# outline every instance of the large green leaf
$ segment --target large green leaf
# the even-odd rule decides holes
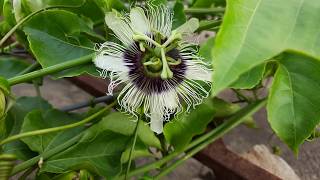
[[[104,128],[114,132],[117,133],[128,136],[132,136],[134,133],[135,128],[138,122],[134,119],[130,118],[130,116],[124,114],[124,113],[117,112],[111,114],[106,117],[105,116],[106,122],[102,125],[106,126]],[[148,125],[144,122],[140,120],[140,123],[138,131],[138,138],[145,144],[149,146],[158,147],[156,148],[161,148],[161,145],[159,140],[151,130]]]
[[[44,113],[43,111],[37,110],[32,111],[26,115],[20,132],[25,132],[55,127],[61,126],[69,124],[74,123],[80,120],[80,118],[70,114],[56,110],[51,109]],[[60,144],[66,140],[72,138],[75,134],[80,132],[84,128],[82,127],[81,127],[61,132],[56,132],[43,135],[34,136],[22,139],[22,141],[28,145],[30,149],[36,152],[41,153],[52,148],[52,143],[54,143],[56,147],[59,144],[56,144],[57,139],[60,140]],[[48,148],[49,144],[51,146]]]
[[[72,169],[74,170],[85,169],[105,177],[110,178],[117,176],[121,172],[122,168],[121,161],[126,162],[128,158],[128,147],[131,147],[132,138],[137,122],[132,121],[129,116],[118,112],[115,112],[108,115],[99,122],[88,129],[85,133],[80,141],[76,145],[61,153],[60,153],[45,161],[41,170],[42,172],[62,173],[67,172]],[[147,146],[152,146],[159,147],[160,143],[148,126],[144,124],[141,120],[138,131],[138,138],[136,150],[133,155],[135,157],[145,156],[150,155],[146,152]]]
[[[9,111],[5,119],[3,120],[5,121],[2,128],[0,128],[6,131],[1,133],[3,133],[3,137],[5,137],[19,133],[25,116],[29,112],[35,109],[39,109],[40,110],[45,111],[53,107],[44,100],[38,97],[22,97],[18,99],[14,105]],[[21,141],[14,141],[16,142],[9,143],[4,145],[3,148],[4,152],[9,153],[14,153],[18,158],[22,160],[26,160],[35,155],[35,154],[31,152],[27,146]]]
[[[99,7],[98,0],[86,0],[86,1],[81,7],[72,9],[72,13],[73,12],[77,14],[80,14],[89,18],[94,22],[92,23],[104,22],[104,12],[103,7]],[[102,3],[105,2],[100,0],[101,4]]]
[[[303,52],[312,56],[319,58],[320,52],[320,35],[319,37],[320,21],[320,1],[316,0],[233,0],[227,0],[227,9],[222,26],[218,34],[213,52],[213,64],[215,68],[213,76],[213,94],[215,95],[227,87],[238,79],[240,75],[246,72],[265,61],[288,49],[292,49]]]
[[[180,150],[184,148],[191,140],[193,136],[200,134],[204,132],[209,122],[211,122],[216,111],[215,110],[212,101],[208,98],[204,103],[200,105],[190,112],[190,114],[185,114],[185,113],[180,115],[175,119],[168,123],[164,126],[164,134],[166,139],[170,144],[174,146],[176,150]]]
[[[24,26],[24,30],[28,36],[30,47],[37,60],[44,68],[57,64],[72,60],[93,53],[93,49],[94,45],[87,36],[89,34],[94,36],[94,32],[87,26],[85,22],[76,15],[70,12],[62,10],[48,10],[37,15],[30,19]],[[91,62],[90,64],[69,69],[57,74],[57,77],[70,77],[79,75],[83,73],[97,74],[94,66]]]
[[[81,140],[75,145],[65,151],[54,156],[45,161],[41,170],[42,172],[63,173],[67,172],[72,169],[86,169],[92,172],[97,173],[102,176],[110,178],[118,175],[121,171],[121,156],[125,149],[131,137],[123,135],[108,130],[104,124],[109,120],[105,119],[98,123],[87,130]]]
[[[8,113],[8,116],[6,120],[8,124],[7,129],[8,130],[10,135],[12,135],[16,134],[20,132],[23,121],[26,115],[31,111],[37,109],[43,111],[43,112],[47,110],[52,108],[52,107],[48,102],[41,98],[37,97],[21,97],[17,99],[17,100],[13,107],[12,107]]]
[[[8,79],[15,76],[16,75],[22,71],[30,65],[30,63],[28,63],[24,60],[10,57],[1,57],[0,60],[0,76],[2,76]]]
[[[269,97],[267,109],[268,109],[268,119],[272,128],[281,139],[291,148],[297,153],[299,145],[303,143],[305,139],[309,136],[320,122],[320,98],[319,94],[320,88],[320,62],[312,58],[301,55],[293,54],[285,54],[279,62],[279,66],[274,78]]]

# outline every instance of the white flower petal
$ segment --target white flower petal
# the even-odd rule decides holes
[[[105,21],[107,25],[115,34],[120,41],[128,47],[129,46],[133,43],[133,32],[131,28],[126,22],[123,18],[119,17],[115,12],[107,12],[105,16]]]
[[[132,9],[131,8],[130,14],[131,26],[133,30],[133,31],[137,31],[144,34],[148,34],[151,33],[150,24],[150,23],[145,14],[143,9],[139,7],[137,7]]]
[[[208,68],[209,64],[205,63],[201,57],[200,57],[195,49],[190,46],[192,45],[183,43],[181,45],[180,54],[185,63],[187,67],[186,69],[185,76],[187,79],[194,80],[198,80],[207,82],[211,82],[212,74],[212,70]]]
[[[96,47],[97,54],[93,61],[96,66],[97,67],[104,70],[112,72],[128,72],[129,68],[127,67],[123,57],[124,51],[124,47],[115,43],[109,42],[105,42],[107,43],[101,44],[97,49]]]
[[[212,73],[211,70],[202,65],[196,64],[191,66],[189,65],[187,68],[185,73],[185,77],[188,79],[190,79],[204,81],[210,82],[212,77]]]
[[[127,66],[125,66],[125,63],[124,63],[122,58],[116,56],[106,55],[97,55],[94,60],[94,62],[95,66],[101,69],[109,71],[124,72],[128,72],[129,70]]]
[[[158,134],[161,134],[163,131],[163,114],[153,112],[153,114],[151,111],[151,118],[150,129]]]
[[[131,82],[129,82],[122,90],[119,95],[118,97],[118,101],[119,105],[123,108],[123,110],[132,114],[136,116],[137,117],[138,112],[138,108],[142,106],[146,98],[147,100],[148,98],[148,97],[144,92],[137,88],[135,84]]]
[[[155,93],[151,95],[148,99],[145,99],[149,102],[146,102],[147,106],[145,104],[145,108],[148,108],[149,110],[151,121],[150,126],[151,130],[159,134],[162,133],[163,129],[163,122],[166,121],[170,120],[170,115],[174,114],[175,113],[180,112],[182,107],[180,107],[179,99],[176,92],[175,93],[175,89],[173,89],[169,91],[165,91],[161,93]]]

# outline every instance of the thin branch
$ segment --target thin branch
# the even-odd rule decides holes
[[[140,116],[137,122],[137,124],[135,128],[134,133],[133,143],[130,151],[129,156],[128,164],[125,176],[125,180],[129,179],[128,178],[129,173],[130,171],[132,160],[132,158],[134,151],[137,138],[139,126],[141,118],[141,116]]]

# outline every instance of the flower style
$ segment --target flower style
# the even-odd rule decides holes
[[[175,115],[183,111],[187,111],[191,108],[201,103],[203,99],[209,95],[211,84],[211,69],[209,69],[207,64],[203,62],[201,57],[198,56],[193,44],[183,41],[183,38],[191,34],[198,28],[199,24],[197,19],[193,18],[181,26],[172,31],[172,27],[173,15],[169,9],[164,6],[156,7],[149,6],[145,9],[138,7],[132,8],[129,15],[122,16],[115,12],[111,12],[107,13],[105,19],[107,26],[111,29],[122,44],[112,42],[108,42],[98,45],[96,56],[94,59],[95,66],[99,68],[100,75],[104,78],[109,77],[111,81],[108,87],[108,94],[112,94],[115,87],[124,82],[124,87],[118,96],[118,101],[121,108],[125,111],[137,116],[140,107],[144,113],[150,120],[150,126],[153,131],[159,134],[163,132],[163,122],[168,120]]]

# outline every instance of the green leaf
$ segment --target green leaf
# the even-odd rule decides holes
[[[250,89],[256,86],[262,79],[265,71],[266,65],[266,63],[264,63],[262,64],[257,66],[245,73],[241,75],[237,81],[230,86],[231,87],[235,89]]]
[[[6,119],[5,117],[3,126],[4,124],[3,130],[4,128],[5,132],[3,132],[3,138],[8,136],[11,135],[18,134],[20,131],[24,118],[26,114],[35,109],[39,109],[40,110],[45,111],[52,108],[52,106],[46,101],[38,97],[22,97],[18,99],[14,105],[9,111],[7,114]],[[9,143],[4,145],[3,148],[4,152],[10,153],[14,153],[19,159],[24,160],[28,159],[34,155],[22,141],[14,141],[16,142]]]
[[[21,133],[26,132],[43,129],[61,126],[74,123],[80,120],[80,118],[70,114],[56,110],[51,109],[44,113],[39,110],[34,110],[27,114],[25,118],[21,129]],[[72,129],[61,132],[57,132],[25,138],[21,140],[28,145],[30,149],[36,152],[41,153],[54,147],[60,144],[66,140],[72,138],[74,135],[79,133],[84,127],[80,127]]]
[[[10,154],[14,154],[17,158],[17,159],[25,161],[28,160],[33,157],[37,155],[38,154],[30,150],[28,146],[21,141],[15,141],[13,142],[12,142],[3,146],[3,153]]]
[[[212,101],[212,106],[214,109],[215,113],[214,118],[217,119],[223,119],[231,117],[233,115],[241,109],[240,105],[238,104],[230,103],[218,98],[214,98]],[[257,126],[252,116],[248,117],[247,116],[243,123],[245,125],[250,128],[256,128]]]
[[[94,44],[87,37],[88,34],[94,34],[94,32],[87,26],[85,22],[76,15],[70,12],[62,10],[48,10],[33,17],[27,22],[25,24],[24,30],[28,37],[31,49],[37,60],[44,68],[68,61],[93,53],[93,49]],[[92,63],[76,67],[66,70],[56,74],[56,77],[70,77],[79,75],[85,73],[89,73],[94,75],[98,75],[94,66]]]
[[[137,141],[135,145],[135,148],[132,154],[132,158],[131,159],[133,160],[140,157],[145,157],[152,156],[152,155],[149,151],[147,146],[143,143],[141,141]],[[121,163],[124,164],[128,162],[129,161],[129,157],[132,145],[132,142],[128,147],[123,153],[121,157]]]
[[[121,173],[122,167],[121,161],[123,162],[127,160],[128,153],[127,150],[130,146],[132,138],[137,122],[132,121],[127,115],[118,112],[114,112],[106,116],[99,122],[88,129],[77,144],[65,151],[60,153],[45,161],[41,170],[42,172],[61,173],[65,173],[72,169],[73,170],[85,169],[111,179]],[[149,156],[146,151],[147,147],[152,146],[158,147],[161,143],[159,141],[150,129],[145,123],[140,121],[142,124],[139,125],[137,147],[135,148],[134,157]]]
[[[0,57],[0,76],[2,76],[8,79],[13,77],[18,74],[25,69],[31,64],[29,63],[28,63],[24,60],[16,58],[10,57]]]
[[[97,23],[102,21],[103,23],[104,19],[104,12],[103,7],[100,7],[98,3],[98,0],[86,0],[84,4],[81,7],[77,8],[70,9],[70,11],[75,12],[73,13],[79,14],[83,16],[88,17],[93,23]],[[103,3],[104,1],[99,0],[99,2]]]
[[[178,1],[177,0],[173,8],[173,14],[174,12],[173,20],[172,29],[175,29],[180,26],[186,22],[186,16],[184,12],[184,4],[182,2]]]
[[[5,22],[8,29],[15,25],[16,23],[15,18],[13,13],[12,2],[11,0],[4,0],[3,5],[3,17]]]
[[[207,99],[204,103],[198,106],[188,114],[182,114],[177,117],[177,119],[173,120],[165,125],[164,128],[164,134],[166,139],[169,143],[175,147],[175,150],[180,150],[184,148],[191,141],[193,136],[198,135],[204,132],[207,126],[212,120],[215,113],[215,111],[212,105],[211,99]]]
[[[0,89],[4,94],[5,95],[9,95],[10,94],[10,90],[11,88],[8,81],[6,81],[8,80],[0,76]]]
[[[320,62],[312,58],[299,54],[292,53],[294,54],[285,53],[279,62],[279,66],[274,78],[272,86],[270,91],[267,108],[268,112],[268,119],[272,128],[279,137],[292,149],[297,153],[298,152],[298,148],[313,131],[320,122],[320,96],[318,96],[320,89]]]
[[[316,0],[309,0],[305,1],[297,0],[248,0],[244,1],[240,0],[229,0],[227,4],[227,9],[221,29],[217,36],[215,46],[213,50],[213,64],[215,68],[213,76],[213,95],[217,94],[232,84],[243,74],[256,66],[288,49],[293,49],[314,57],[319,58],[320,54],[319,31],[320,27],[320,23],[314,23],[320,21],[320,1]]]
[[[226,4],[225,0],[195,0],[195,1],[192,7],[203,8],[208,8],[214,5],[215,6],[225,6]]]
[[[107,7],[108,9],[106,10],[111,11],[113,9],[115,9],[119,11],[122,11],[127,10],[127,9],[124,3],[122,2],[124,1],[118,0],[107,0]]]
[[[103,124],[107,127],[103,127],[113,132],[128,136],[132,136],[134,133],[135,128],[137,124],[136,125],[137,122],[129,116],[123,113],[117,112],[109,115],[104,118],[106,122]],[[138,138],[145,144],[149,146],[156,147],[160,149],[161,149],[161,144],[159,140],[151,130],[148,125],[144,122],[140,121],[141,124],[139,125],[138,134]]]
[[[17,99],[17,100],[13,107],[12,107],[8,113],[8,119],[5,121],[8,121],[8,126],[7,130],[10,130],[10,135],[18,134],[20,132],[22,124],[24,119],[27,114],[28,113],[33,110],[38,109],[42,111],[45,111],[52,108],[52,107],[48,102],[43,99],[39,97],[21,97]]]
[[[199,53],[200,56],[203,57],[205,62],[211,62],[212,60],[212,52],[211,54],[212,49],[214,46],[215,41],[215,37],[212,37],[208,39],[205,43],[200,46]]]
[[[213,0],[195,0],[193,5],[192,6],[192,7],[196,7],[207,8],[211,7],[212,3],[213,5]]]
[[[213,108],[215,112],[214,117],[217,118],[224,118],[229,117],[235,113],[242,108],[237,104],[228,103],[222,99],[216,98],[215,97],[212,101],[212,108]]]
[[[61,173],[65,173],[72,169],[85,169],[98,174],[107,178],[111,179],[116,176],[120,173],[122,168],[120,159],[123,152],[126,148],[130,137],[113,132],[107,129],[105,124],[109,119],[104,119],[87,130],[84,135],[81,139],[77,144],[62,152],[46,160],[41,168],[41,172]]]
[[[0,16],[2,16],[3,10],[3,8],[4,0],[0,0]]]

